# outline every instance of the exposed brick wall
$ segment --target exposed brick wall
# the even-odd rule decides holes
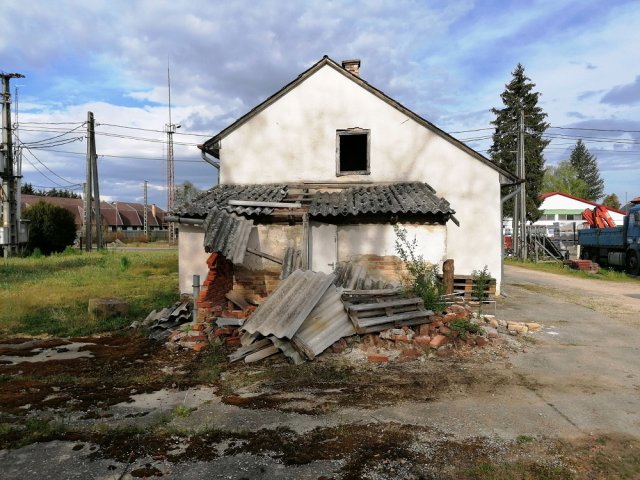
[[[198,321],[204,321],[209,318],[216,309],[221,310],[226,306],[227,302],[225,295],[233,288],[233,264],[222,255],[218,253],[212,253],[207,260],[207,264],[209,268],[207,277],[202,284],[200,292],[196,300],[198,311]]]
[[[235,275],[234,290],[239,291],[247,295],[252,295],[265,297],[271,294],[279,285],[281,281],[279,277],[281,272],[268,270],[253,270],[240,266],[236,266]]]
[[[356,264],[361,265],[367,268],[369,274],[373,277],[385,280],[390,283],[396,284],[399,283],[399,274],[405,270],[402,262],[398,256],[383,256],[368,254],[370,255],[362,255],[351,259],[351,261]]]

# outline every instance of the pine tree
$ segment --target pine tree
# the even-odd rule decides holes
[[[588,188],[585,199],[596,202],[604,195],[604,181],[600,176],[596,157],[590,153],[584,143],[579,139],[570,156],[570,163],[576,170],[578,178],[582,180],[587,184]]]
[[[524,67],[519,63],[512,73],[513,78],[500,96],[505,107],[501,109],[493,108],[492,112],[497,116],[491,123],[496,127],[493,136],[493,144],[489,150],[492,161],[506,170],[515,174],[516,170],[516,158],[518,131],[521,108],[524,112],[525,131],[524,136],[525,167],[527,198],[527,218],[532,221],[537,220],[541,214],[538,208],[541,202],[539,195],[541,191],[544,173],[544,162],[543,151],[550,141],[542,138],[549,125],[545,120],[547,115],[538,104],[540,93],[533,91],[535,85],[525,74]],[[503,211],[505,216],[513,216],[513,202],[507,202]]]

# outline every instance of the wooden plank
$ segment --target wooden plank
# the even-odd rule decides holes
[[[239,349],[229,355],[228,356],[230,362],[234,362],[243,358],[255,351],[262,349],[271,345],[271,341],[266,338],[261,340],[239,348]]]
[[[246,301],[246,300],[243,295],[239,294],[238,292],[230,291],[225,296],[227,299],[243,310],[244,310],[251,305]]]
[[[369,295],[372,296],[377,296],[394,295],[402,292],[403,289],[400,287],[396,287],[398,288],[384,289],[360,290],[343,290],[343,296],[365,296]]]
[[[260,257],[265,258],[281,265],[283,264],[283,259],[278,258],[269,254],[256,250],[252,248],[247,248],[247,252]]]
[[[383,309],[402,306],[423,304],[423,300],[419,298],[409,298],[411,299],[406,299],[386,301],[382,301],[378,303],[361,304],[355,305],[349,307],[349,311],[355,311],[355,312],[371,310]]]
[[[364,319],[359,319],[358,326],[362,327],[366,327],[383,323],[391,323],[423,317],[428,317],[433,314],[433,312],[427,311],[421,311],[417,311],[407,312],[388,316],[372,317]]]
[[[245,357],[245,363],[250,363],[258,361],[273,355],[279,352],[279,348],[274,345],[270,347],[265,348],[249,355]],[[265,339],[268,340],[270,344],[271,340]]]
[[[416,318],[393,323],[387,323],[369,326],[370,327],[362,327],[356,328],[356,332],[359,334],[373,333],[378,332],[392,328],[397,328],[403,326],[409,326],[426,324],[432,322],[430,318]]]

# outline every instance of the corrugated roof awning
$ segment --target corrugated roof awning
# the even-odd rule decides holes
[[[337,216],[383,214],[405,214],[442,215],[445,221],[455,213],[446,199],[439,197],[431,186],[423,182],[399,182],[395,183],[340,188],[340,185],[332,185],[331,191],[311,186],[302,188],[298,186],[294,187],[283,184],[251,185],[220,185],[211,189],[186,206],[176,211],[175,215],[187,217],[206,217],[212,209],[216,209],[245,216],[258,215],[269,215],[274,212],[274,208],[262,206],[248,206],[230,205],[229,200],[240,200],[256,202],[279,202],[295,204],[303,197],[302,209],[306,210],[312,216]],[[289,194],[293,189],[298,193],[289,198]]]

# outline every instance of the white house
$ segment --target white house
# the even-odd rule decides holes
[[[410,238],[416,237],[419,253],[440,266],[447,257],[455,260],[455,273],[468,275],[486,266],[501,288],[501,184],[513,182],[515,177],[363,80],[359,75],[359,60],[338,63],[325,56],[308,70],[199,147],[204,153],[220,159],[220,185],[205,193],[191,205],[173,213],[183,221],[194,223],[216,210],[226,213],[210,217],[205,225],[180,225],[180,288],[183,293],[191,292],[191,274],[207,275],[205,244],[210,251],[225,251],[227,258],[234,255],[236,271],[266,272],[282,268],[271,258],[284,259],[294,251],[310,268],[323,271],[332,269],[337,262],[351,261],[388,275],[396,263],[394,224],[407,229]],[[244,242],[253,253],[233,255],[228,244],[231,240]],[[261,205],[255,202],[266,201],[277,203]],[[248,201],[248,205],[238,205],[238,200]]]
[[[576,229],[581,228],[584,221],[581,213],[586,209],[592,209],[600,204],[560,192],[545,193],[540,195],[542,202],[539,208],[543,213],[540,219],[533,224],[546,227],[548,235],[552,236],[556,230],[572,229],[574,224]],[[605,207],[614,223],[619,226],[623,225],[625,213],[620,210]]]

